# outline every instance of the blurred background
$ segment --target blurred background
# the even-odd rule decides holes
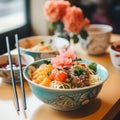
[[[48,23],[45,17],[43,10],[44,4],[46,0],[0,0],[0,55],[6,52],[6,48],[5,37],[8,36],[9,36],[11,49],[13,49],[15,48],[15,44],[14,35],[18,33],[19,39],[25,37],[36,35],[46,35],[50,34],[50,31],[48,29]],[[112,26],[113,28],[113,33],[118,34],[120,34],[120,0],[67,0],[70,1],[72,5],[75,5],[81,8],[82,8],[84,15],[90,19],[91,24],[108,24]]]

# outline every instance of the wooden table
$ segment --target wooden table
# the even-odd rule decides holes
[[[84,106],[77,110],[69,112],[65,112],[57,111],[51,108],[44,104],[40,101],[32,94],[27,82],[25,82],[25,87],[27,102],[27,109],[25,112],[22,108],[22,104],[21,91],[20,84],[17,84],[17,88],[20,105],[21,110],[19,111],[21,112],[17,112],[14,105],[14,99],[12,85],[7,83],[4,83],[0,78],[0,120],[102,120],[100,119],[107,120],[112,120],[112,119],[120,109],[120,100],[119,102],[120,96],[120,71],[116,70],[113,66],[110,59],[109,52],[108,50],[107,53],[101,56],[94,56],[86,55],[88,54],[79,47],[81,46],[77,46],[76,49],[79,49],[79,52],[77,52],[78,56],[84,59],[87,59],[92,60],[104,66],[108,69],[109,73],[109,77],[108,79],[103,86],[103,87],[96,99]],[[120,36],[116,35],[112,35],[111,40],[112,41],[120,39]]]

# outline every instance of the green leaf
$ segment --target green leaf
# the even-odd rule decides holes
[[[56,23],[49,22],[48,27],[49,31],[50,29],[51,31],[56,29]]]
[[[62,22],[60,21],[59,21],[55,23],[56,25],[56,29],[54,29],[58,32],[61,32],[61,34],[64,30],[64,26]]]
[[[81,37],[86,40],[88,36],[88,34],[86,30],[84,28],[80,33]]]
[[[64,31],[62,34],[61,32],[59,36],[58,34],[58,37],[64,38],[68,40],[69,42],[70,40],[70,36]]]
[[[74,34],[72,37],[74,43],[78,43],[79,40],[78,35]]]

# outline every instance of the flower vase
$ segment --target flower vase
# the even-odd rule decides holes
[[[92,40],[90,36],[89,36],[85,39],[80,36],[79,37],[79,43],[80,43],[82,48],[86,50],[88,49],[88,47],[90,44]]]
[[[78,43],[74,43],[74,41],[71,37],[70,42],[70,47],[69,48],[75,52],[77,55],[79,45],[79,41]]]

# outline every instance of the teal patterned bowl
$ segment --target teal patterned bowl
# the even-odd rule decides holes
[[[38,66],[44,63],[45,61],[45,59],[40,60],[36,61],[35,62],[29,65],[24,69],[23,74],[26,80],[27,80],[32,91],[38,99],[47,104],[51,107],[58,110],[65,111],[69,111],[74,110],[88,103],[97,96],[101,89],[104,83],[107,80],[108,76],[108,71],[102,65],[98,64],[97,65],[97,73],[100,77],[101,79],[100,81],[93,85],[81,88],[69,89],[58,89],[46,87],[39,85],[33,82],[29,79],[28,71],[30,66]],[[86,60],[82,60],[83,63],[89,64],[93,61]]]

